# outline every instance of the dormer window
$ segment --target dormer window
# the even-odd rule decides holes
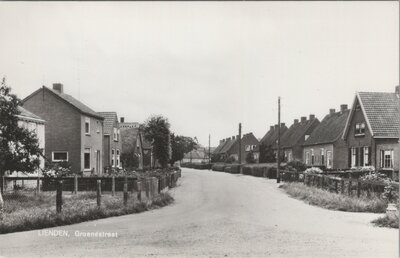
[[[100,133],[100,125],[99,121],[96,121],[97,127],[96,132],[99,133]]]
[[[361,123],[356,123],[355,128],[355,135],[357,136],[361,136],[365,135],[365,123],[363,122]]]
[[[90,135],[90,118],[86,117],[85,118],[85,133],[86,135]]]
[[[305,142],[309,137],[311,135],[305,135]]]

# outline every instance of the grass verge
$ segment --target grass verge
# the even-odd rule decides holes
[[[168,193],[162,193],[151,201],[141,202],[131,196],[128,200],[127,206],[123,206],[123,199],[122,194],[112,196],[106,194],[102,195],[101,206],[97,207],[95,193],[80,193],[77,195],[65,194],[63,197],[63,205],[61,214],[57,214],[55,208],[55,193],[42,193],[38,195],[32,195],[24,193],[12,193],[14,194],[4,196],[5,204],[3,217],[0,221],[0,234],[39,229],[67,225],[92,220],[141,212],[166,206],[174,201],[173,197]]]
[[[376,226],[381,227],[398,228],[399,228],[399,218],[390,218],[386,215],[384,216],[372,221],[372,223]]]
[[[307,186],[302,183],[286,183],[280,186],[285,190],[291,197],[302,200],[312,205],[314,205],[328,209],[335,210],[353,212],[362,212],[383,213],[386,211],[387,203],[383,200],[375,196],[368,197],[361,197],[359,198],[351,196],[343,195],[312,187]]]

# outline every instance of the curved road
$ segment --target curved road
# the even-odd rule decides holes
[[[69,237],[63,236],[59,237],[41,236],[42,231],[33,231],[9,234],[0,236],[0,257],[180,257],[339,257],[398,257],[398,230],[374,227],[368,222],[381,215],[373,214],[362,214],[331,211],[307,205],[301,201],[290,198],[277,186],[275,180],[207,171],[183,169],[179,185],[172,193],[176,200],[174,204],[164,208],[144,213],[111,218],[55,228],[68,231]],[[73,236],[75,231],[114,232],[118,234],[118,238],[84,237]]]

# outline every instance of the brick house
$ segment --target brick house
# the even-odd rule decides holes
[[[343,138],[346,142],[348,146],[348,167],[355,167],[374,166],[377,170],[399,171],[399,140],[400,130],[399,85],[394,93],[378,92],[360,92],[356,93],[353,104],[349,114],[343,134]]]
[[[64,93],[62,84],[56,82],[51,89],[44,86],[28,96],[22,101],[23,107],[38,115],[46,121],[45,144],[45,155],[48,160],[54,162],[66,161],[70,163],[73,172],[82,172],[86,175],[93,174],[101,175],[103,164],[102,160],[103,152],[103,122],[104,118],[90,108],[71,96]]]
[[[271,148],[274,150],[278,149],[277,148],[277,142],[279,130],[278,131],[278,126],[277,124],[273,126],[270,126],[270,129],[259,142],[259,143],[256,147],[255,152],[259,158],[259,162],[263,162],[261,155],[265,155],[264,153],[266,148]],[[281,123],[280,133],[281,137],[288,129],[285,123]]]
[[[319,121],[312,113],[307,121],[307,117],[301,117],[301,120],[295,119],[293,124],[290,127],[285,133],[281,135],[281,150],[285,161],[289,162],[293,160],[298,160],[303,161],[303,145],[304,143],[319,124]]]
[[[34,132],[38,140],[39,148],[43,149],[43,153],[44,153],[45,147],[45,120],[22,107],[20,106],[19,105],[18,109],[20,113],[17,115],[18,119],[18,127],[22,127]],[[41,156],[40,159],[40,168],[43,169],[45,164],[44,160]]]
[[[239,145],[239,136],[232,136],[231,138],[227,138],[223,140],[221,140],[219,146],[214,150],[213,155],[220,155],[222,161],[223,161],[230,157],[233,157],[235,161],[238,161]],[[246,157],[252,150],[254,154],[254,152],[259,142],[256,137],[251,133],[242,135],[241,146],[241,157],[242,163],[246,163]],[[258,159],[258,158],[255,154],[255,158]]]
[[[343,131],[344,130],[349,112],[347,105],[341,105],[339,112],[335,112],[335,109],[330,109],[329,114],[325,116],[321,123],[317,126],[303,145],[303,157],[304,163],[308,166],[324,166],[330,169],[344,169],[348,167],[347,147],[346,142],[342,139]]]
[[[140,124],[136,122],[125,122],[123,117],[121,117],[120,122],[121,144],[122,154],[133,155],[137,157],[138,161],[138,168],[140,169],[152,167],[151,166],[153,160],[152,155],[152,147],[150,143],[144,139],[143,133],[140,130]]]
[[[104,128],[103,151],[103,168],[122,168],[121,160],[122,142],[120,134],[120,131],[118,117],[116,112],[97,112],[104,117]]]

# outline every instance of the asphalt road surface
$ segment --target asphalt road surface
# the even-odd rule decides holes
[[[382,257],[386,258],[398,257],[398,231],[393,229],[378,228],[371,225],[369,221],[381,215],[331,211],[308,205],[301,201],[290,198],[278,187],[275,180],[217,172],[183,169],[179,185],[172,193],[176,201],[170,206],[144,213],[110,218],[51,229],[60,230],[70,236],[44,236],[47,231],[33,231],[0,235],[0,256],[5,257],[319,257]],[[74,236],[76,231],[82,232],[117,233],[116,238]]]

